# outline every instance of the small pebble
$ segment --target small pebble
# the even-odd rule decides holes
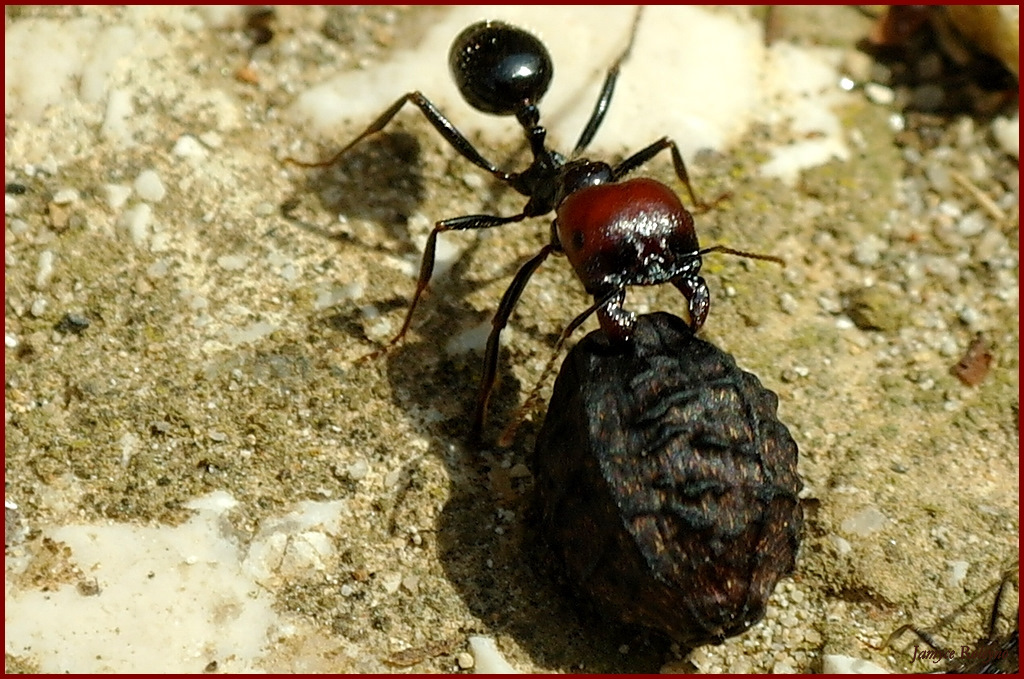
[[[937,159],[933,159],[926,165],[925,170],[926,175],[933,188],[941,194],[945,194],[953,189],[952,179],[947,165],[944,161]]]
[[[844,556],[848,554],[852,551],[852,545],[846,540],[839,536],[832,536],[832,539],[839,555]]]
[[[179,157],[197,159],[204,158],[208,152],[201,142],[191,135],[183,135],[176,141],[172,150],[172,154]]]
[[[864,86],[864,91],[869,100],[876,104],[883,105],[891,105],[895,100],[895,93],[891,88],[875,83],[869,82]]]
[[[66,205],[75,202],[79,199],[79,192],[72,188],[65,188],[57,191],[54,195],[51,202],[60,205]]]
[[[822,659],[822,672],[826,674],[889,674],[889,671],[869,661],[844,655],[825,655]]]
[[[225,433],[218,431],[212,431],[209,435],[210,439],[216,442],[221,442],[226,441],[228,437]]]
[[[65,314],[59,322],[55,325],[55,330],[64,334],[70,334],[81,335],[90,325],[90,320],[86,317],[79,314],[69,312]]]
[[[45,314],[48,304],[45,298],[36,298],[31,305],[30,310],[31,315],[38,318]]]
[[[358,459],[350,465],[347,470],[347,475],[349,479],[356,481],[361,480],[367,476],[369,472],[369,465],[365,459]]]
[[[215,131],[207,131],[199,135],[199,141],[208,147],[214,149],[220,148],[223,144],[223,137]]]
[[[54,267],[55,256],[53,252],[49,250],[44,250],[39,256],[37,273],[35,281],[35,288],[40,289],[45,288],[53,273]]]
[[[474,664],[474,658],[470,653],[466,652],[462,652],[457,655],[456,661],[460,669],[469,669],[473,668]]]
[[[880,260],[882,252],[888,247],[888,243],[876,235],[872,234],[859,241],[855,247],[853,257],[855,262],[862,266],[875,266]]]
[[[170,268],[170,264],[167,259],[161,259],[150,265],[146,270],[146,277],[152,280],[156,280],[166,276]],[[205,299],[203,307],[205,309]]]
[[[147,203],[139,203],[122,214],[121,223],[131,237],[133,243],[138,247],[143,247],[146,243],[149,233],[149,226],[152,214],[152,209]]]
[[[148,202],[159,202],[166,196],[166,190],[158,174],[152,170],[144,170],[136,179],[134,183],[134,189],[141,199]]]
[[[973,211],[962,217],[958,222],[957,229],[962,236],[971,237],[981,234],[987,228],[987,221],[980,211]]]
[[[384,487],[389,488],[394,487],[400,479],[402,473],[400,469],[395,469],[388,473],[385,478],[384,483]]]
[[[479,172],[468,172],[463,174],[461,178],[464,184],[469,188],[475,190],[481,190],[484,186],[483,178]]]
[[[784,659],[777,662],[772,666],[772,674],[793,674],[797,672],[789,660]]]
[[[13,335],[9,334],[5,334],[5,346],[11,349],[16,348],[19,344],[18,339]]]
[[[949,561],[950,571],[948,579],[949,585],[953,587],[959,587],[965,578],[970,564],[966,561],[957,560],[953,561]]]
[[[980,315],[973,307],[965,306],[959,311],[958,316],[961,322],[970,327],[974,327],[980,319]]]
[[[383,588],[387,593],[392,594],[396,592],[401,585],[402,577],[400,573],[396,573],[386,573],[381,577],[380,581]]]
[[[842,521],[841,527],[844,532],[862,537],[865,537],[882,529],[889,521],[887,517],[875,507],[867,507],[859,512],[855,515]]]
[[[218,257],[217,264],[223,269],[229,271],[240,271],[246,268],[249,259],[247,255],[237,254],[239,255],[225,255]]]
[[[976,259],[987,263],[998,255],[1001,250],[1008,249],[1007,239],[1002,232],[997,229],[987,229],[980,237],[974,248],[974,254]],[[1012,267],[1016,270],[1016,264]]]
[[[945,357],[951,357],[957,355],[959,348],[956,341],[953,337],[946,335],[940,341],[938,350],[940,354]]]
[[[132,188],[127,186],[114,184],[106,184],[103,188],[105,194],[105,198],[108,205],[112,210],[120,210],[126,203],[132,192]]]

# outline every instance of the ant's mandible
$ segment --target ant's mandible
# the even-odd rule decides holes
[[[692,216],[669,186],[648,178],[622,179],[666,148],[670,151],[674,169],[694,205],[704,210],[711,206],[697,199],[676,142],[665,136],[614,165],[580,157],[596,134],[608,110],[621,66],[632,50],[643,8],[635,14],[628,45],[609,68],[593,112],[569,157],[546,147],[546,129],[541,125],[538,104],[552,82],[553,63],[543,42],[524,30],[500,21],[475,22],[454,39],[449,55],[449,69],[462,96],[473,108],[493,115],[514,116],[525,133],[533,159],[523,172],[504,172],[486,159],[422,92],[412,91],[400,97],[358,136],[326,162],[306,163],[289,158],[285,161],[307,167],[329,167],[363,139],[383,129],[408,101],[414,104],[441,135],[466,159],[529,199],[521,212],[510,216],[474,214],[437,221],[426,242],[416,288],[401,329],[387,345],[369,356],[378,357],[406,335],[415,309],[432,276],[438,234],[445,231],[482,229],[514,223],[555,211],[550,242],[518,270],[497,308],[487,342],[473,435],[479,437],[496,375],[500,337],[530,277],[551,253],[565,253],[594,303],[563,330],[558,346],[595,311],[603,329],[614,341],[629,341],[637,316],[624,308],[626,286],[671,283],[687,298],[691,326],[696,331],[705,323],[711,295],[700,273],[703,255],[715,251],[785,264],[780,258],[739,251],[721,245],[700,249]]]

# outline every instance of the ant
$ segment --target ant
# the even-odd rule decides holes
[[[416,106],[444,139],[467,160],[529,199],[520,213],[509,216],[474,214],[438,220],[426,241],[416,288],[400,331],[384,347],[365,358],[374,358],[386,352],[406,335],[415,309],[430,280],[434,266],[437,237],[441,232],[482,229],[505,225],[555,212],[550,242],[519,268],[499,304],[485,348],[484,366],[472,435],[478,441],[496,375],[500,336],[532,275],[551,253],[565,254],[594,302],[565,328],[557,343],[555,356],[567,336],[596,311],[602,330],[616,342],[630,341],[637,316],[623,307],[626,286],[671,283],[687,298],[691,327],[698,331],[709,313],[709,289],[699,273],[705,253],[720,252],[785,264],[781,258],[740,251],[722,245],[700,249],[692,217],[669,186],[648,178],[623,178],[667,148],[670,152],[675,172],[695,206],[705,211],[727,196],[708,204],[697,199],[677,143],[665,136],[614,165],[581,157],[606,116],[623,61],[631,54],[643,8],[639,8],[634,18],[628,45],[607,71],[598,100],[569,157],[547,147],[538,105],[552,81],[553,63],[543,42],[524,30],[501,21],[484,21],[470,25],[455,38],[449,52],[449,68],[461,95],[471,107],[488,114],[515,117],[527,139],[533,159],[522,172],[505,172],[485,158],[421,91],[410,92],[399,98],[359,135],[327,161],[308,164],[288,157],[285,161],[305,167],[329,167],[363,139],[379,131],[409,102]]]

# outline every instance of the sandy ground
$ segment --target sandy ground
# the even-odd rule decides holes
[[[446,350],[451,338],[486,324],[515,268],[546,242],[546,220],[452,239],[466,248],[422,304],[407,341],[379,360],[356,363],[397,329],[410,297],[423,240],[434,219],[480,211],[512,215],[522,199],[480,177],[411,112],[329,171],[286,169],[279,160],[292,151],[314,158],[333,142],[308,137],[281,113],[301,89],[337,70],[374,64],[437,8],[345,14],[330,39],[322,31],[325,9],[283,8],[274,39],[244,72],[249,40],[229,18],[220,29],[182,9],[145,17],[119,8],[8,9],[8,24],[49,18],[56,27],[160,26],[163,41],[126,82],[130,104],[81,89],[66,105],[6,116],[5,418],[7,526],[6,669],[130,670],[133,645],[157,644],[141,667],[152,670],[451,671],[469,665],[468,636],[491,635],[510,663],[522,671],[818,671],[823,654],[847,654],[896,670],[910,670],[910,638],[881,653],[872,649],[900,624],[914,622],[956,648],[980,638],[996,583],[1018,554],[1018,161],[998,148],[988,123],[964,118],[893,129],[890,109],[856,96],[840,115],[853,154],[804,173],[792,187],[757,173],[772,144],[792,133],[785,123],[755,127],[726,152],[688,157],[696,186],[707,197],[730,191],[731,199],[698,219],[701,241],[785,256],[787,269],[718,256],[704,262],[714,301],[704,334],[780,395],[780,415],[798,441],[808,502],[806,531],[796,573],[779,586],[765,623],[719,647],[699,649],[685,662],[657,636],[606,626],[578,610],[554,584],[528,518],[532,480],[525,464],[542,417],[533,413],[509,449],[465,446],[480,367],[480,353]],[[144,533],[129,532],[93,562],[62,527],[155,529],[194,527],[198,518],[225,545],[244,577],[237,599],[262,605],[255,619],[244,606],[222,608],[188,654],[161,649],[159,632],[185,598],[216,597],[220,575],[166,599],[167,617],[137,618],[156,640],[128,627],[90,637],[77,660],[54,651],[97,622],[124,582],[101,563],[137,549]],[[562,326],[588,303],[565,260],[554,260],[537,273],[505,333],[490,441],[534,385]],[[992,346],[993,368],[978,386],[966,386],[949,372],[979,331]],[[673,288],[630,291],[632,309],[680,310]],[[287,536],[269,567],[254,552],[275,531]],[[305,507],[331,516],[292,521],[306,533],[273,528]],[[39,625],[62,595],[72,621]],[[667,158],[643,171],[675,186]],[[488,147],[495,159],[521,153],[514,136],[507,147]],[[819,40],[813,20],[795,40]],[[354,121],[339,140],[351,138],[367,121]],[[245,638],[225,647],[236,623]],[[132,109],[122,123],[110,106]],[[40,628],[31,641],[14,632]]]

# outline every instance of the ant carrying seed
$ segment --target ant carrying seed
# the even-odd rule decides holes
[[[533,160],[522,172],[505,172],[485,158],[428,98],[416,90],[400,97],[348,145],[326,161],[308,164],[288,157],[285,161],[305,167],[329,167],[363,139],[379,131],[409,102],[416,106],[443,138],[467,160],[529,199],[520,213],[510,216],[471,214],[438,221],[427,239],[416,288],[401,328],[388,344],[366,358],[381,356],[407,334],[415,309],[432,276],[438,234],[447,231],[472,230],[506,225],[555,212],[550,242],[519,268],[499,304],[486,345],[484,366],[473,429],[474,438],[480,436],[489,399],[496,377],[500,333],[507,323],[531,276],[551,253],[565,254],[594,303],[568,325],[557,342],[555,355],[568,335],[596,311],[601,327],[613,341],[629,342],[637,317],[623,307],[627,286],[672,283],[688,301],[690,324],[696,332],[709,314],[710,293],[700,273],[703,255],[716,251],[784,264],[780,258],[741,251],[719,245],[700,249],[692,217],[669,186],[648,178],[623,179],[666,148],[670,153],[676,175],[683,184],[693,205],[705,211],[724,197],[707,204],[697,198],[676,142],[665,136],[614,165],[581,157],[596,134],[609,107],[621,67],[632,51],[641,15],[637,9],[627,46],[607,71],[598,100],[572,152],[567,156],[548,148],[538,106],[553,76],[553,63],[544,44],[527,31],[500,21],[483,21],[465,28],[454,40],[449,53],[449,69],[462,96],[474,109],[497,116],[514,116],[525,133]]]

